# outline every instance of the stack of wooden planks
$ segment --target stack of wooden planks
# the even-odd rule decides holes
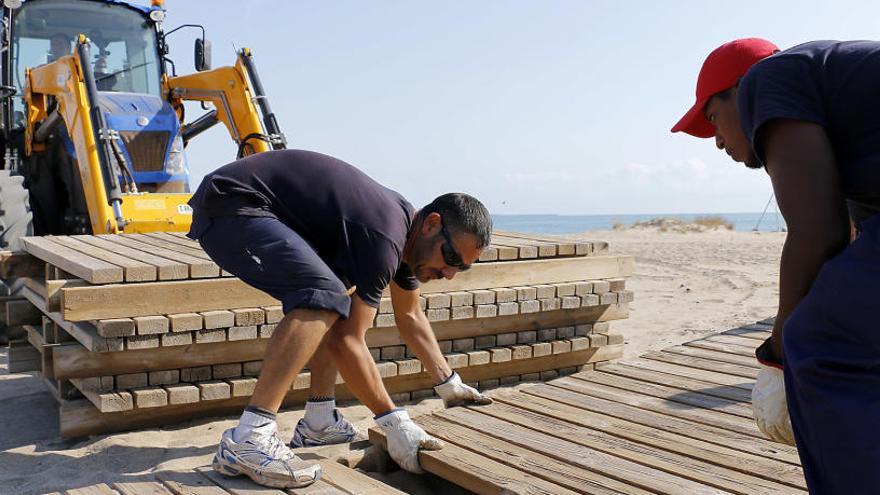
[[[752,417],[750,392],[759,368],[753,352],[769,335],[773,324],[765,320],[630,360],[595,365],[595,370],[587,370],[541,384],[491,392],[496,402],[492,405],[449,409],[414,418],[425,430],[447,442],[443,450],[419,453],[422,468],[476,493],[707,494],[731,493],[744,495],[806,493],[806,486],[796,448],[767,440],[758,429]],[[371,441],[384,446],[385,440],[380,429],[371,429]]]
[[[16,322],[26,330],[28,346],[15,342],[30,353],[20,367],[40,370],[59,401],[61,435],[70,437],[170,423],[189,418],[235,413],[245,406],[254,388],[269,337],[283,316],[278,301],[224,272],[192,241],[179,233],[35,237],[23,239],[27,255],[6,256],[28,270],[7,270],[6,281],[18,273],[25,286],[20,292],[30,313]],[[526,380],[546,379],[576,371],[584,364],[608,360],[622,355],[622,337],[609,332],[609,321],[626,317],[633,292],[625,290],[625,277],[632,273],[632,257],[608,255],[606,243],[582,243],[511,233],[498,234],[473,269],[450,280],[435,281],[422,286],[422,304],[450,364],[468,382],[484,389]],[[398,336],[388,297],[382,299],[373,327],[367,332],[367,343],[396,402],[432,396],[431,379]],[[289,405],[301,403],[307,398],[309,371],[299,374],[285,401]],[[337,394],[341,399],[353,397],[340,378]]]

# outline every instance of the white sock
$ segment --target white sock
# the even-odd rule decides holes
[[[334,424],[335,418],[333,413],[336,406],[335,399],[314,402],[310,401],[306,403],[304,421],[311,430],[317,431],[321,431]]]
[[[245,410],[241,416],[239,424],[234,430],[232,434],[233,441],[238,442],[245,438],[256,430],[263,434],[272,435],[277,429],[277,425],[274,417],[270,417],[265,414],[261,414],[250,410]]]

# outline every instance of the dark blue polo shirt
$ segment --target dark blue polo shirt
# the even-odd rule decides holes
[[[737,102],[742,128],[752,144],[758,158],[763,161],[763,149],[758,137],[758,131],[764,123],[777,118],[802,120],[817,123],[825,128],[834,150],[840,174],[842,189],[854,221],[859,222],[880,212],[880,41],[814,41],[782,51],[755,64],[742,79],[739,86]]]
[[[280,150],[256,154],[223,166],[205,177],[189,203],[193,208],[194,214],[190,237],[198,238],[206,231],[212,217],[239,215],[277,218],[304,238],[309,244],[346,285],[356,285],[358,295],[371,306],[378,306],[383,291],[392,279],[404,289],[413,290],[419,286],[411,270],[401,259],[415,210],[400,194],[381,185],[353,166],[327,155],[301,150]]]

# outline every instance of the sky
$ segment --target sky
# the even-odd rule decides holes
[[[761,211],[773,191],[765,172],[734,163],[709,140],[668,131],[693,103],[696,78],[705,56],[724,41],[755,36],[771,40],[783,49],[815,39],[877,39],[880,34],[880,3],[864,1],[833,3],[814,1],[757,2],[506,0],[419,2],[412,1],[166,0],[165,31],[185,23],[202,23],[213,46],[213,66],[233,65],[236,48],[249,47],[289,148],[314,150],[345,160],[421,207],[442,192],[466,192],[482,200],[493,214],[553,214],[709,213]],[[193,189],[209,171],[234,160],[236,148],[223,127],[219,125],[190,143],[187,149]],[[179,74],[193,71],[192,44],[197,30],[182,30],[168,38]],[[190,107],[190,119],[200,112],[199,107]]]

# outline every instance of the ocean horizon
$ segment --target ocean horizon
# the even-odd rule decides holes
[[[721,217],[734,225],[734,231],[754,231],[771,232],[784,231],[786,227],[782,215],[771,211],[763,214],[759,212],[749,213],[712,213],[690,214],[665,213],[651,214],[614,214],[592,215],[530,214],[519,215],[505,214],[492,215],[495,229],[537,234],[571,234],[596,230],[611,230],[617,224],[622,224],[628,227],[637,222],[643,222],[657,218],[673,218],[689,223],[698,218],[709,217]]]

